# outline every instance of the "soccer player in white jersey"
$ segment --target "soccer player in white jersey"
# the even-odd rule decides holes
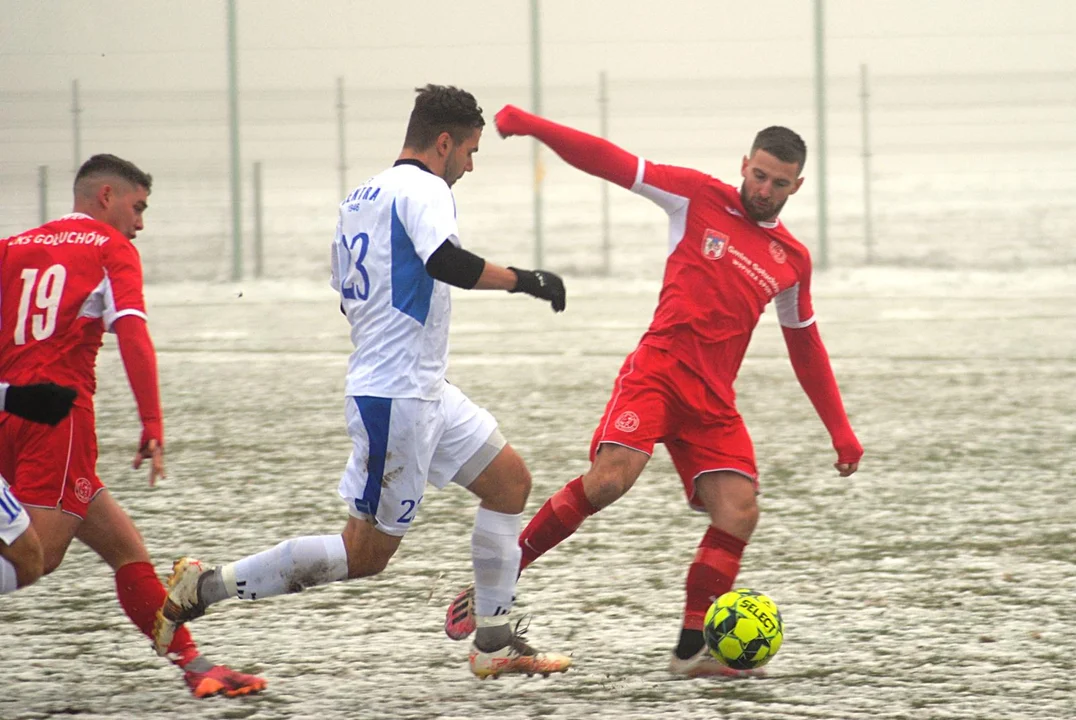
[[[477,632],[470,653],[470,668],[476,676],[565,672],[572,663],[567,656],[535,651],[509,623],[521,553],[518,544],[522,513],[530,490],[530,476],[520,456],[507,444],[490,413],[476,405],[445,379],[451,286],[467,289],[494,289],[525,293],[549,302],[555,312],[565,309],[565,291],[561,279],[551,272],[499,267],[461,248],[451,186],[472,168],[485,120],[472,94],[453,87],[429,85],[419,89],[402,150],[395,164],[353,191],[341,204],[332,251],[332,286],[340,292],[341,308],[351,324],[352,353],[347,376],[345,414],[354,449],[339,484],[339,494],[347,504],[350,516],[341,535],[298,537],[233,563],[211,568],[192,558],[179,558],[169,579],[170,595],[159,612],[155,636],[158,649],[166,648],[175,629],[225,598],[260,599],[326,583],[376,575],[384,569],[416,516],[427,483],[441,490],[451,482],[467,488],[480,499],[472,536]]]
[[[12,493],[6,479],[0,475],[0,594],[10,593],[34,583],[44,573],[44,551],[39,538],[31,523],[29,515]],[[33,422],[55,426],[69,414],[77,394],[75,390],[49,382],[18,385],[0,382],[0,411],[7,412]]]

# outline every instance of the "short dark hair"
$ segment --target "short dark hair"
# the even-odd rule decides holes
[[[796,163],[801,172],[805,166],[807,150],[804,140],[795,132],[785,127],[779,126],[771,126],[760,131],[756,136],[751,149],[751,154],[758,150],[763,150],[785,163]]]
[[[482,116],[482,111],[472,94],[456,87],[429,84],[424,87],[415,89],[418,94],[410,118],[403,146],[416,150],[425,150],[431,146],[442,132],[448,132],[456,143],[461,142],[476,129],[484,127],[485,122]]]
[[[143,187],[149,192],[152,188],[152,176],[144,172],[133,163],[111,154],[98,154],[91,157],[79,168],[74,181],[76,188],[83,179],[99,176],[118,176],[134,185]]]

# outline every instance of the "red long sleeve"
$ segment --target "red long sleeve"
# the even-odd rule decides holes
[[[638,168],[638,158],[607,140],[555,123],[507,104],[495,117],[496,128],[503,136],[526,135],[535,137],[576,168],[629,189],[633,186]]]
[[[143,426],[143,431],[139,448],[145,448],[150,439],[156,440],[159,445],[163,447],[163,419],[159,396],[159,387],[157,365],[155,352],[146,323],[141,317],[127,315],[116,320],[112,327],[117,337],[119,349],[138,409]]]
[[[858,463],[862,456],[863,450],[849,423],[827,352],[823,344],[816,323],[803,328],[782,328],[792,365],[798,380],[832,438],[834,447],[837,452],[839,463]]]

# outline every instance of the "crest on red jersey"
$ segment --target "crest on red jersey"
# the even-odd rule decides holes
[[[705,257],[712,260],[719,259],[724,256],[728,246],[729,239],[728,235],[712,229],[707,229],[705,233],[702,248],[702,252]]]
[[[74,484],[74,491],[77,499],[83,503],[89,503],[93,498],[93,488],[91,483],[86,477],[79,477]]]
[[[779,242],[775,240],[771,240],[769,247],[769,251],[773,259],[780,264],[785,264],[787,257],[786,252]]]
[[[629,410],[622,413],[615,422],[615,427],[622,432],[631,433],[638,429],[640,422],[640,417],[634,412]]]

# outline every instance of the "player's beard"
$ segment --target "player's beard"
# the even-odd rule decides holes
[[[456,169],[450,164],[446,164],[445,172],[443,178],[448,186],[451,188],[462,175],[456,173]]]
[[[755,222],[769,222],[775,220],[783,208],[787,198],[780,203],[776,205],[762,201],[757,202],[748,197],[744,184],[740,190],[741,202],[749,218]]]
[[[448,186],[451,187],[465,174],[461,167],[456,164],[453,156],[450,155],[446,162],[443,178]]]

